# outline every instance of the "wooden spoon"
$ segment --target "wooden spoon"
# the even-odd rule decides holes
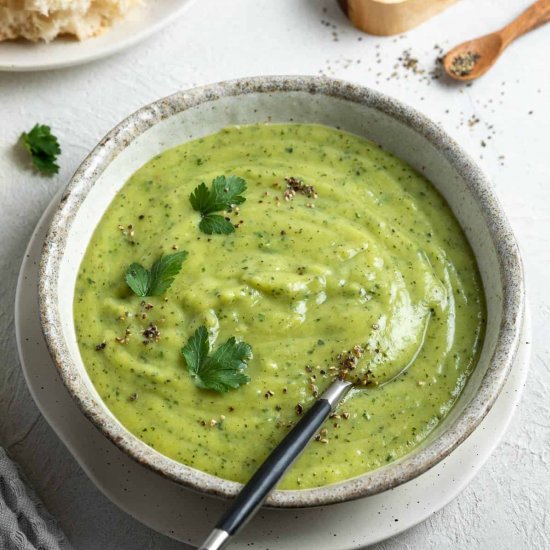
[[[508,25],[496,32],[460,44],[448,52],[442,62],[447,75],[456,80],[469,81],[478,78],[488,71],[511,42],[520,36],[550,20],[550,0],[538,0]]]

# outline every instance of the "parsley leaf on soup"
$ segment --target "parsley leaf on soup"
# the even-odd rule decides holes
[[[224,218],[223,216],[214,214],[209,214],[201,219],[199,227],[204,233],[209,234],[228,234],[233,233],[235,229],[232,223]]]
[[[200,326],[181,351],[194,382],[199,388],[212,390],[222,393],[248,383],[251,379],[243,372],[247,366],[247,362],[252,356],[252,349],[246,342],[237,342],[234,336],[230,338],[210,355],[210,344],[206,327]]]
[[[207,234],[228,234],[235,231],[234,225],[223,216],[213,213],[227,210],[236,205],[242,204],[246,199],[241,195],[246,189],[246,183],[244,179],[236,176],[229,176],[227,177],[222,175],[215,178],[212,182],[210,189],[203,183],[199,184],[191,194],[189,199],[193,209],[201,214],[201,220],[199,224],[201,231]]]
[[[162,295],[172,284],[176,275],[180,272],[183,262],[187,255],[187,251],[181,251],[169,255],[163,256],[153,264],[152,268],[148,270],[138,263],[134,263],[130,265],[126,272],[125,278],[126,282],[132,291],[137,295],[141,297]]]
[[[50,126],[37,124],[28,132],[23,132],[20,138],[24,146],[31,155],[32,161],[35,167],[42,173],[50,176],[59,172],[59,167],[56,163],[57,156],[61,153],[61,149],[57,139],[51,132]]]

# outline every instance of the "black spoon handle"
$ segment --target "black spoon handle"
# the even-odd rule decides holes
[[[273,451],[259,468],[237,496],[229,509],[220,520],[210,535],[199,550],[219,550],[224,547],[231,537],[235,535],[259,509],[271,491],[276,485],[290,466],[297,458],[325,420],[351,387],[351,383],[336,379],[331,385],[314,404]]]

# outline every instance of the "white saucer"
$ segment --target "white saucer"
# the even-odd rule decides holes
[[[160,30],[186,9],[190,4],[192,0],[149,0],[142,5],[132,10],[126,18],[116,24],[106,32],[96,37],[83,41],[61,38],[55,40],[50,43],[31,43],[23,41],[12,41],[0,42],[0,71],[27,71],[46,70],[77,65],[98,59],[110,55],[127,48],[141,41]]]
[[[82,414],[65,389],[49,356],[41,331],[37,306],[37,264],[42,244],[57,197],[45,212],[30,241],[21,270],[17,289],[15,318],[18,347],[24,373],[32,395],[44,416],[90,478],[105,495],[123,510],[153,529],[183,542],[194,544],[200,543],[226,506],[226,502],[186,490],[152,472],[130,459],[104,437]],[[505,432],[521,395],[528,369],[530,353],[529,339],[531,332],[530,318],[527,314],[518,356],[507,382],[494,407],[473,434],[445,460],[418,478],[393,490],[357,501],[320,508],[301,510],[262,510],[231,547],[242,550],[251,547],[274,550],[300,547],[305,550],[342,550],[362,548],[393,536],[419,523],[446,505],[462,491],[490,456]]]

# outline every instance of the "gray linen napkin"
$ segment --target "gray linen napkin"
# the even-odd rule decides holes
[[[36,496],[23,482],[15,464],[8,457],[4,449],[0,447],[0,550],[72,550],[72,547],[53,519]]]

